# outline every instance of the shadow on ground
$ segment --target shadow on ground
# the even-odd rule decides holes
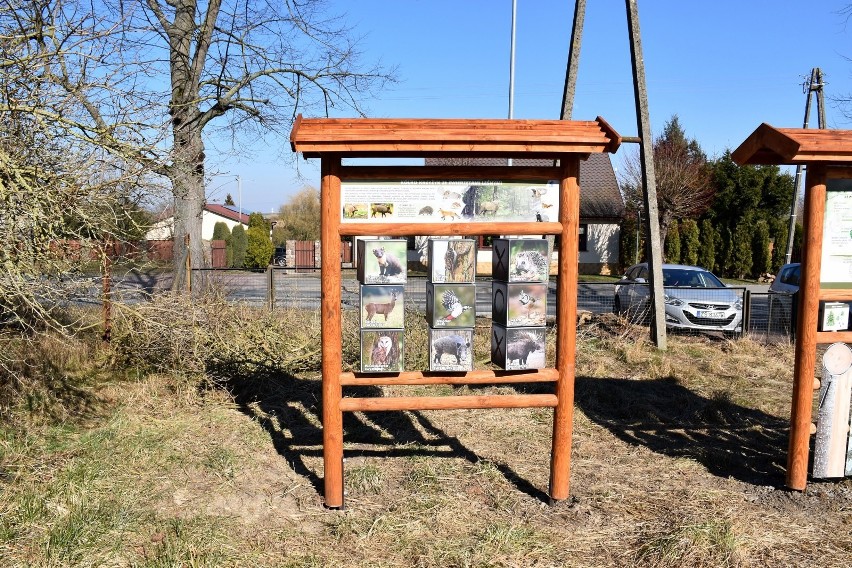
[[[577,377],[575,394],[576,406],[589,418],[628,444],[644,446],[662,455],[692,459],[702,464],[711,474],[756,485],[782,486],[789,426],[787,421],[760,411],[735,404],[724,393],[708,398],[690,391],[673,378],[647,380]],[[297,473],[309,480],[319,494],[323,493],[322,477],[308,465],[306,458],[322,457],[321,400],[320,380],[307,380],[286,374],[267,375],[255,373],[249,376],[237,376],[221,384],[231,392],[240,410],[261,425],[268,433],[276,449]],[[484,459],[454,437],[448,435],[421,413],[393,411],[362,414],[344,413],[345,456],[399,457],[406,456],[461,457],[474,464]],[[519,476],[506,462],[492,461],[508,481],[520,491],[542,501],[548,500],[547,494]],[[379,397],[382,391],[376,387],[347,388],[346,396]],[[517,386],[522,392],[552,392],[553,384],[528,384]]]
[[[250,376],[238,376],[219,383],[233,395],[240,411],[259,423],[269,435],[275,448],[296,473],[307,479],[320,495],[324,493],[323,480],[308,464],[307,458],[322,458],[321,399],[321,382],[317,380],[306,380],[287,374],[266,375],[254,374]],[[389,411],[364,414],[344,413],[344,456],[402,457],[419,456],[463,458],[473,464],[486,459],[467,447],[455,437],[448,435],[420,412]],[[506,463],[489,458],[491,462],[516,489],[538,500],[548,501],[548,495],[520,476]],[[347,387],[346,395],[356,397],[378,397],[383,395],[378,387]]]
[[[692,459],[702,464],[713,475],[757,485],[783,486],[789,428],[787,421],[760,411],[733,403],[725,393],[708,398],[692,392],[673,378],[653,380],[634,380],[579,377],[576,382],[575,398],[577,407],[593,421],[602,426],[626,443],[644,446],[659,454]]]

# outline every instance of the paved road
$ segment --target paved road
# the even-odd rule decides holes
[[[300,272],[289,270],[274,270],[275,306],[294,306],[306,309],[320,309],[320,271]],[[229,300],[259,305],[266,305],[268,278],[266,271],[210,271],[209,282],[222,288]],[[132,272],[114,276],[112,280],[113,295],[116,300],[129,303],[146,300],[151,294],[171,288],[172,276],[168,273],[151,274]],[[752,292],[751,315],[752,329],[762,330],[770,328],[769,321],[789,319],[789,309],[785,303],[769,305],[766,285],[749,285],[744,288]],[[580,282],[578,288],[578,309],[598,313],[609,313],[613,311],[614,295],[614,282]],[[79,303],[99,303],[102,291],[101,277],[76,279],[74,296]],[[406,288],[406,306],[425,311],[426,299],[426,279],[417,277],[410,278]],[[344,309],[357,309],[359,304],[358,283],[352,271],[344,271],[341,296]],[[488,316],[491,312],[491,279],[480,279],[476,284],[476,314]],[[555,297],[556,285],[552,280],[547,305],[548,316],[556,316]]]

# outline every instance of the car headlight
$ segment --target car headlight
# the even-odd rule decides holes
[[[665,304],[678,307],[684,305],[684,302],[678,298],[664,294],[664,300]]]
[[[734,303],[734,307],[737,311],[741,311],[743,307],[743,303],[742,298],[737,298],[737,299]]]

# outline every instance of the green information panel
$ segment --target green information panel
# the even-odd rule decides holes
[[[841,180],[829,180],[827,187],[822,246],[821,277],[821,287],[827,289],[845,289],[852,288],[852,180],[845,179]]]

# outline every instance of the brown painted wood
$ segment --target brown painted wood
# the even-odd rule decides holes
[[[544,382],[554,382],[560,377],[556,368],[546,368],[533,371],[498,371],[486,369],[479,369],[456,375],[448,375],[437,372],[407,371],[393,375],[382,374],[346,373],[341,373],[340,382],[344,386],[413,385],[440,384],[498,384]]]
[[[562,225],[559,253],[559,279],[557,287],[557,321],[556,366],[559,371],[556,393],[558,404],[554,412],[550,482],[550,497],[555,500],[567,499],[570,494],[570,466],[574,397],[577,301],[579,244],[579,203],[580,199],[579,176],[579,158],[563,162],[563,172],[560,178],[560,204],[559,219]]]
[[[806,487],[813,400],[814,393],[812,388],[815,368],[822,246],[823,223],[826,192],[826,167],[819,164],[810,164],[807,168],[804,221],[804,242],[802,248],[802,256],[799,305],[795,352],[794,383],[791,410],[791,425],[788,454],[786,483],[789,488],[802,491]]]
[[[819,292],[819,300],[826,301],[836,301],[840,302],[847,301],[852,301],[852,289],[821,289]]]
[[[442,223],[408,223],[378,222],[362,223],[343,223],[339,225],[339,235],[344,236],[395,236],[412,235],[435,236],[469,236],[495,234],[532,235],[560,234],[562,230],[562,224],[553,222],[532,223],[528,222],[499,222],[465,223],[452,222]]]
[[[434,410],[513,408],[553,407],[557,405],[557,395],[543,394],[541,395],[501,395],[416,397],[343,398],[340,403],[340,409],[345,412],[371,411]]]
[[[827,179],[852,179],[852,166],[832,166],[827,169]]]
[[[732,159],[739,164],[805,164],[822,162],[829,163],[849,163],[852,159],[852,130],[803,129],[799,128],[776,128],[764,123],[759,126],[732,154]]]
[[[838,331],[836,332],[817,332],[815,335],[815,340],[817,344],[823,344],[839,342],[852,343],[852,331]]]
[[[322,401],[324,478],[325,500],[326,506],[334,508],[343,507],[343,425],[340,404],[342,397],[340,375],[342,370],[341,329],[341,286],[340,239],[338,233],[339,217],[341,208],[339,171],[341,159],[337,156],[324,156],[321,166],[321,267]]]
[[[471,156],[533,157],[537,155],[555,157],[561,154],[591,153],[617,150],[621,140],[616,131],[602,119],[594,121],[515,120],[404,119],[310,119],[300,118],[291,132],[291,147],[308,158],[319,157],[327,153],[366,156],[419,156],[456,154]]]
[[[341,180],[384,180],[469,180],[473,181],[488,180],[513,181],[546,181],[559,178],[559,168],[551,167],[468,166],[343,166],[341,170]]]

